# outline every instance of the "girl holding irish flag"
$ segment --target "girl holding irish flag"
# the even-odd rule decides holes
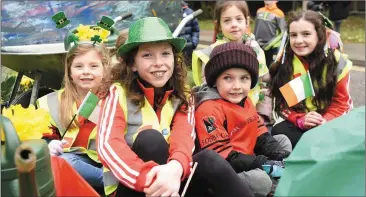
[[[348,60],[346,55],[341,52],[342,46],[340,39],[334,39],[337,35],[334,31],[330,29],[332,25],[330,21],[321,14],[310,10],[300,12],[293,12],[289,13],[288,26],[288,31],[289,38],[284,45],[282,56],[278,57],[276,62],[271,65],[270,72],[272,78],[271,87],[272,94],[275,100],[275,105],[274,109],[277,114],[285,120],[275,125],[272,131],[272,135],[284,134],[290,138],[293,148],[305,131],[323,124],[348,112],[352,109],[352,101],[349,91],[350,71],[352,66],[352,62]]]
[[[108,36],[109,32],[96,26],[93,29],[88,26],[81,25],[74,31],[69,33],[66,39],[67,43],[64,50],[68,50],[65,61],[63,85],[63,89],[49,94],[37,99],[38,107],[45,109],[49,112],[52,118],[50,121],[53,126],[53,134],[43,137],[48,143],[51,156],[58,156],[64,159],[92,186],[96,188],[103,188],[103,176],[102,165],[99,161],[96,150],[96,125],[98,118],[98,114],[96,120],[89,118],[89,120],[80,116],[85,109],[81,110],[85,105],[83,101],[87,98],[91,98],[94,94],[87,93],[90,91],[102,98],[107,92],[103,93],[102,82],[106,77],[109,71],[110,59],[107,48],[101,43],[90,40],[94,35],[102,38],[98,41],[103,42],[104,38],[100,33]],[[98,96],[94,101],[94,106],[97,106]],[[74,45],[69,45],[72,41]]]

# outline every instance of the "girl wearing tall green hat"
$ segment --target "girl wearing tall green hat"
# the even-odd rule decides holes
[[[109,89],[109,95],[102,102],[102,111],[99,119],[97,139],[97,149],[99,157],[104,166],[104,177],[105,191],[107,195],[116,192],[116,196],[179,196],[183,190],[188,177],[192,172],[192,178],[189,184],[186,196],[202,196],[209,190],[219,196],[253,196],[246,184],[239,179],[235,172],[226,161],[213,151],[209,150],[202,151],[192,156],[195,149],[194,142],[196,136],[194,128],[194,112],[193,105],[188,98],[189,91],[185,85],[186,71],[181,52],[187,42],[181,38],[173,38],[170,29],[164,21],[156,17],[147,17],[136,21],[129,27],[128,39],[118,50],[118,55],[124,59],[118,72],[113,73],[112,84]]]

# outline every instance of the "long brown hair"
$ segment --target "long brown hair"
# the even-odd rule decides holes
[[[144,94],[141,89],[137,82],[138,76],[132,69],[137,53],[139,47],[136,48],[124,56],[123,60],[119,66],[115,66],[112,71],[110,77],[108,84],[110,84],[115,81],[119,82],[125,88],[126,92],[128,98],[140,108],[142,108],[145,103]],[[185,85],[187,73],[183,55],[180,51],[179,54],[172,45],[174,57],[174,70],[172,76],[164,87],[174,90],[168,99],[175,98],[181,100],[181,105],[179,106],[184,106],[184,109],[188,109],[189,103],[187,97],[190,93],[189,88]],[[162,107],[161,105],[157,107]]]
[[[64,72],[64,77],[62,85],[65,88],[61,95],[61,108],[60,115],[61,123],[64,128],[67,128],[74,114],[73,106],[76,101],[80,102],[75,84],[72,81],[71,74],[71,70],[70,68],[74,59],[79,56],[83,55],[92,50],[96,51],[101,59],[102,64],[104,68],[104,75],[102,81],[101,85],[98,90],[97,94],[99,98],[103,98],[106,96],[108,87],[104,87],[108,84],[102,82],[106,80],[110,70],[110,59],[108,51],[104,45],[79,44],[73,48],[66,54]],[[70,128],[75,128],[79,126],[79,124],[76,118],[72,124],[71,124]]]
[[[289,12],[288,27],[287,31],[290,32],[289,28],[291,23],[302,19],[313,24],[318,37],[318,42],[312,53],[305,58],[309,65],[309,70],[313,84],[318,84],[314,86],[315,96],[312,103],[317,109],[317,113],[323,114],[331,102],[334,94],[337,81],[337,75],[336,70],[337,64],[333,50],[329,49],[327,51],[327,57],[324,52],[324,48],[326,41],[326,29],[324,25],[324,20],[318,13],[311,10],[300,12]],[[280,114],[280,110],[288,108],[288,106],[279,90],[280,86],[281,87],[292,79],[293,71],[293,64],[294,54],[289,43],[286,48],[286,54],[284,64],[277,62],[273,63],[270,68],[271,82],[271,92],[275,100],[275,111]],[[306,108],[305,101],[303,101],[291,108],[297,111],[305,112]],[[325,81],[323,78],[323,73],[326,68]]]
[[[247,4],[246,1],[218,1],[215,6],[214,11],[214,27],[215,35],[221,32],[220,27],[220,21],[222,12],[224,12],[228,7],[235,6],[242,12],[245,18],[247,26],[248,24],[249,26],[249,9]]]

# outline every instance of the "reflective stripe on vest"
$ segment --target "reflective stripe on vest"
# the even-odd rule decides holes
[[[62,126],[59,115],[59,106],[58,97],[59,93],[58,92],[54,92],[47,95],[47,105],[50,106],[54,106],[52,107],[48,107],[50,114],[53,119],[55,123],[57,128],[59,129],[60,133],[64,131],[66,129],[63,127]]]
[[[103,171],[103,178],[104,186],[106,187],[110,186],[117,185],[119,184],[117,179],[114,177],[113,173],[106,168],[104,168]]]
[[[201,85],[203,82],[202,78],[203,76],[203,70],[204,66],[209,60],[209,56],[212,51],[212,47],[210,45],[208,48],[201,50],[197,50],[193,52],[192,57],[192,74],[195,85]]]
[[[208,47],[204,49],[200,50],[195,50],[192,55],[192,74],[195,85],[201,85],[203,82],[202,78],[204,75],[203,76],[204,71],[204,67],[207,63],[209,61],[209,57],[214,47],[226,43],[226,41],[222,40],[218,40],[213,44],[212,44]]]
[[[346,74],[350,71],[352,66],[352,62],[348,60],[337,50],[333,51],[337,62],[338,62],[336,70],[337,74],[337,82],[344,78]],[[298,58],[297,56],[294,56],[293,64],[294,74],[292,75],[296,75],[300,74],[301,75],[306,73],[306,69]],[[306,106],[309,111],[316,111],[317,109],[312,103],[313,97],[308,97],[310,98],[306,98],[305,102]],[[326,66],[323,72],[323,78],[325,84],[326,77],[325,76],[327,71],[327,67]],[[314,81],[313,83],[314,86],[317,86],[317,84],[314,84]]]
[[[161,112],[160,123],[155,111],[148,101],[145,96],[145,103],[141,110],[126,97],[125,90],[118,84],[113,84],[117,87],[119,95],[119,103],[123,109],[127,125],[125,129],[125,140],[127,144],[131,147],[139,132],[148,129],[154,129],[160,131],[169,144],[168,139],[170,135],[170,129],[172,120],[180,104],[180,100],[175,99],[171,99],[167,100],[163,107]],[[103,167],[103,177],[105,194],[108,195],[115,191],[117,189],[119,182],[118,180],[108,168]]]
[[[79,132],[79,128],[73,128],[75,129],[68,130],[64,137],[64,139],[68,140],[69,144],[69,146],[64,148],[64,152],[80,152],[88,154],[88,156],[92,159],[97,162],[100,162],[97,156],[95,139],[97,131],[95,127],[89,136],[88,143],[88,150],[83,147],[71,147],[75,140]],[[62,135],[65,129],[61,127],[61,123],[59,113],[60,107],[60,103],[59,103],[63,90],[59,90],[61,91],[54,92],[46,95],[38,100],[39,106],[39,107],[49,111],[50,114],[53,120],[51,121],[55,124],[59,131],[61,135]],[[76,105],[74,105],[74,111],[76,111]]]
[[[96,140],[94,139],[90,139],[89,144],[88,146],[90,150],[96,150]]]

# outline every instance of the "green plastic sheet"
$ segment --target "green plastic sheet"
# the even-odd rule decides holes
[[[284,173],[280,180],[274,196],[365,196],[365,105],[353,110],[347,114],[306,132],[302,137],[291,154],[286,160],[286,168]]]

